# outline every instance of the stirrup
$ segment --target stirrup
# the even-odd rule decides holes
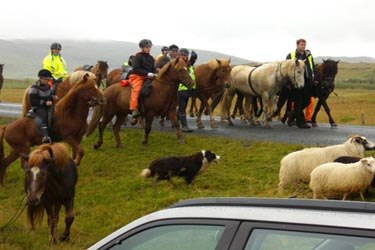
[[[46,136],[42,138],[42,143],[51,144],[52,142],[51,138],[47,136]]]

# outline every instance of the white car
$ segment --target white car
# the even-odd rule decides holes
[[[203,198],[201,199],[193,199],[179,202],[165,209],[149,214],[134,221],[116,231],[89,248],[91,250],[101,249],[122,250],[208,250],[212,249],[251,250],[375,250],[375,203],[364,202],[322,200],[296,199],[254,198]]]

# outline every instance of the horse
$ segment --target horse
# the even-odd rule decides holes
[[[301,60],[294,60],[289,59],[278,62],[265,63],[257,67],[242,65],[234,66],[231,73],[232,81],[232,86],[224,92],[222,107],[222,116],[226,118],[229,125],[233,126],[229,112],[234,94],[238,91],[244,95],[245,99],[245,115],[251,124],[256,124],[253,111],[250,107],[254,96],[260,96],[262,100],[264,117],[263,122],[264,127],[270,128],[269,121],[271,114],[269,107],[276,111],[276,95],[284,85],[289,84],[293,87],[298,88],[302,88],[304,85],[304,77],[305,63]]]
[[[1,95],[1,91],[3,86],[4,79],[3,74],[3,68],[5,64],[0,64],[0,93]]]
[[[82,70],[91,72],[92,73],[96,76],[97,84],[98,87],[102,86],[100,85],[106,86],[105,83],[107,79],[108,73],[108,69],[109,67],[106,61],[104,61],[98,60],[95,66],[90,65],[86,65],[77,67],[74,71]]]
[[[152,89],[149,95],[140,99],[140,107],[142,115],[145,119],[144,136],[142,143],[144,146],[148,145],[148,139],[154,117],[157,116],[164,116],[168,115],[176,131],[177,138],[180,143],[184,143],[184,139],[182,133],[176,114],[178,86],[180,82],[189,87],[193,86],[193,81],[190,76],[184,60],[177,58],[164,65],[157,75],[156,79],[152,80]],[[98,149],[103,143],[103,133],[106,126],[116,115],[116,120],[113,126],[113,131],[117,148],[122,147],[119,135],[120,128],[129,113],[130,115],[129,107],[131,88],[122,86],[118,82],[105,89],[103,94],[106,99],[106,104],[101,106],[95,107],[86,134],[87,137],[92,133],[99,124],[99,137],[97,141],[94,145],[94,149]]]
[[[95,80],[90,78],[88,74],[84,76],[83,80],[75,84],[69,91],[54,107],[53,121],[50,127],[52,141],[63,141],[70,145],[72,149],[75,164],[79,166],[84,154],[84,151],[80,144],[87,127],[87,120],[89,112],[89,108],[103,103],[103,96],[101,92],[98,88]],[[16,120],[8,125],[3,127],[0,132],[0,185],[3,185],[5,176],[6,168],[19,157],[20,153],[29,154],[31,145],[32,146],[41,144],[42,135],[37,132],[34,119],[30,117],[25,117]],[[9,155],[5,157],[4,152],[4,139],[10,147],[10,151]]]
[[[59,99],[63,98],[68,92],[72,86],[73,85],[78,82],[82,81],[83,77],[87,75],[92,79],[96,79],[96,77],[93,73],[86,71],[80,70],[72,73],[69,77],[65,79],[60,83],[58,83],[53,86],[55,94]],[[25,91],[22,101],[22,112],[21,117],[26,117],[27,113],[31,108],[31,105],[29,99],[29,86]]]
[[[214,118],[212,114],[211,108],[208,102],[209,100],[214,98],[223,88],[231,85],[231,70],[230,59],[212,59],[207,63],[201,64],[197,66],[194,70],[195,75],[196,79],[196,88],[195,92],[201,103],[197,116],[196,120],[198,128],[205,128],[201,120],[202,113],[206,108],[207,113],[210,117],[210,124],[211,128],[216,128],[217,126]],[[194,102],[194,100],[191,101]]]
[[[59,213],[62,206],[65,206],[65,229],[59,238],[60,241],[68,241],[70,236],[70,229],[74,219],[73,206],[74,208],[75,187],[78,177],[78,173],[77,168],[73,160],[69,155],[67,147],[64,143],[55,143],[51,144],[43,144],[36,149],[29,155],[25,155],[21,154],[21,158],[25,161],[24,167],[25,173],[25,177],[24,186],[27,197],[27,219],[31,230],[35,230],[35,223],[39,224],[43,220],[44,208],[48,217],[48,224],[50,231],[50,243],[55,245],[56,241],[57,226],[59,218]]]
[[[312,90],[312,96],[318,98],[318,102],[314,110],[311,121],[312,122],[312,126],[317,127],[316,118],[317,115],[320,110],[321,106],[323,106],[326,113],[329,119],[329,122],[332,128],[337,127],[337,125],[334,120],[331,114],[330,109],[327,103],[328,96],[334,91],[335,84],[334,86],[334,81],[336,76],[338,72],[338,66],[339,60],[337,61],[332,60],[328,59],[329,60],[323,60],[323,63],[317,64],[315,68],[316,70],[316,75],[315,79],[318,83],[317,85],[313,85]]]
[[[120,82],[122,74],[123,73],[121,68],[116,68],[112,70],[111,70],[108,75],[106,83],[106,87],[108,87],[115,83],[116,83]]]

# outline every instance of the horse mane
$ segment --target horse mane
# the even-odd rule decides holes
[[[209,69],[210,67],[213,71],[215,70],[221,66],[222,67],[230,67],[230,63],[231,59],[229,58],[224,58],[222,59],[211,59],[208,63]]]
[[[49,144],[44,144],[40,145],[37,149],[32,152],[29,157],[28,164],[30,166],[40,165],[41,163],[44,159],[51,159],[51,158],[55,159],[55,163],[54,165],[59,168],[62,168],[66,166],[70,157],[69,154],[68,150],[65,144],[63,143],[55,143],[51,145]]]
[[[77,83],[78,82],[82,81],[84,76],[87,74],[88,74],[89,78],[92,79],[96,79],[96,78],[95,74],[92,73],[87,71],[79,70],[78,71],[74,71],[68,78],[71,86]]]
[[[186,67],[186,63],[181,59],[178,57],[176,58],[171,60],[163,66],[159,72],[158,71],[157,78],[158,80],[162,79],[165,73],[168,71],[169,67],[173,66],[176,70],[180,70]]]
[[[76,103],[71,100],[78,88],[84,88],[91,87],[92,84],[96,86],[96,82],[95,79],[97,78],[93,78],[90,76],[95,75],[93,73],[84,71],[85,73],[80,81],[74,84],[70,90],[68,92],[61,100],[57,102],[56,107],[61,107],[65,106],[67,110],[68,109],[71,108],[75,108]]]

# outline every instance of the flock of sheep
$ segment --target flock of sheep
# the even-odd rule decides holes
[[[300,182],[307,182],[313,192],[313,199],[321,197],[326,199],[340,195],[344,201],[350,193],[359,193],[363,201],[364,199],[363,194],[373,182],[375,171],[375,159],[371,157],[364,158],[365,151],[375,149],[375,144],[369,141],[363,136],[356,135],[348,138],[348,140],[342,144],[319,148],[319,147],[308,148],[291,153],[282,158],[279,175],[279,183],[278,188],[279,194],[283,193],[286,187],[290,186],[295,188]]]

